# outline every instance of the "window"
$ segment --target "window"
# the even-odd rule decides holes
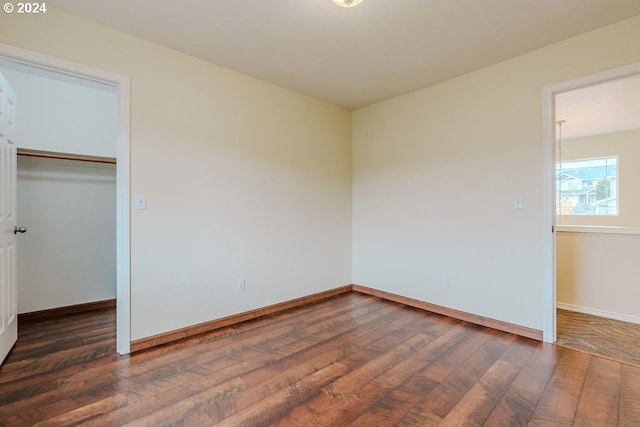
[[[557,200],[556,207],[558,215],[618,215],[617,190],[618,186],[617,157],[604,157],[606,158],[585,159],[556,162],[556,190]]]

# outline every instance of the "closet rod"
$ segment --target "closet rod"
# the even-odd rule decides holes
[[[116,158],[83,155],[53,152],[25,149],[17,149],[17,155],[22,156],[44,158],[48,158],[89,162],[111,164],[116,164]]]

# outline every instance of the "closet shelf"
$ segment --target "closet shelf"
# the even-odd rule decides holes
[[[48,158],[57,159],[89,162],[111,164],[116,164],[116,160],[115,158],[74,154],[54,152],[26,149],[17,149],[17,155],[22,156],[31,157]]]

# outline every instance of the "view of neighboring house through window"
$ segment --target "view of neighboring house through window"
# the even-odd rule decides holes
[[[556,175],[557,215],[618,215],[617,191],[618,185],[617,157],[603,157],[605,158],[586,159],[556,162]]]

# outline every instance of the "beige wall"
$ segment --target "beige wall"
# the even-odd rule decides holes
[[[147,210],[131,212],[131,289],[132,339],[136,339],[348,284],[351,278],[351,112],[49,8],[46,15],[35,19],[14,14],[0,16],[0,42],[13,45],[125,75],[131,76],[131,194],[145,193],[147,197]],[[240,294],[234,289],[238,277],[246,278],[246,291]]]
[[[637,259],[640,252],[640,235],[579,232],[558,232],[556,238],[557,302],[576,309],[625,320],[640,321],[640,289],[638,278],[640,274],[640,264]],[[586,225],[632,227],[640,227],[640,198],[637,193],[640,186],[640,129],[603,135],[596,135],[563,141],[562,157],[566,160],[610,156],[618,156],[619,187],[618,192],[619,216],[559,216],[557,223],[567,225]]]
[[[628,131],[569,139],[562,142],[562,160],[569,160],[613,156],[618,156],[618,198],[619,216],[610,216],[557,215],[557,224],[568,225],[585,225],[631,227],[640,227],[640,197],[638,197],[638,189],[640,189],[640,129]]]
[[[61,75],[57,73],[36,70],[32,67],[11,65],[8,61],[4,62],[0,61],[0,71],[11,84],[20,102],[16,106],[16,115],[19,119],[16,136],[18,147],[35,150],[50,151],[108,157],[116,157],[118,125],[118,95],[115,87]]]
[[[147,193],[148,211],[132,213],[132,314],[134,339],[345,284],[349,281],[540,330],[542,322],[542,89],[545,85],[639,61],[640,52],[631,40],[640,39],[639,17],[547,47],[449,81],[355,111],[352,123],[349,112],[71,16],[53,11],[40,20],[14,15],[0,22],[0,41],[127,75],[132,77],[132,193]],[[247,278],[247,293],[235,294],[235,278]],[[512,210],[513,196],[524,195],[524,210]],[[353,199],[351,193],[351,125],[353,129]]]
[[[556,235],[557,259],[557,303],[570,305],[579,310],[640,323],[640,264],[637,259],[640,252],[640,235],[624,234],[615,234],[560,232]]]
[[[542,328],[543,259],[542,160],[542,91],[544,86],[639,61],[640,51],[630,40],[640,40],[640,21],[638,17],[555,44],[437,85],[355,111],[353,124],[354,166],[353,208],[354,212],[353,269],[354,282],[461,310],[537,329]],[[512,209],[512,202],[515,195],[524,195],[524,210]]]
[[[19,225],[28,227],[28,232],[20,237],[18,243],[18,313],[24,313],[116,298],[116,171],[114,165],[53,159],[42,159],[27,157],[18,157],[17,210],[19,214]]]

